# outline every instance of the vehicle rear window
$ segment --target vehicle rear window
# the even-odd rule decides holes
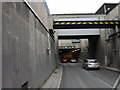
[[[97,61],[89,61],[89,63],[97,63]]]

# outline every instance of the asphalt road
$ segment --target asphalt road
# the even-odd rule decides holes
[[[62,64],[64,68],[63,71],[63,75],[61,83],[61,87],[59,88],[111,88],[114,84],[118,76],[118,74],[119,73],[108,70],[104,69],[101,68],[100,70],[87,70],[83,69],[81,64],[79,63],[66,63]]]

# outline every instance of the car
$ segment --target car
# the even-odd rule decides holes
[[[88,69],[100,69],[100,63],[96,60],[98,59],[87,59],[83,61],[83,68]]]
[[[73,58],[71,58],[70,61],[72,63],[76,63],[77,61],[77,59]]]
[[[59,60],[61,61],[59,62],[63,63],[67,63],[69,60],[67,58],[63,58]]]

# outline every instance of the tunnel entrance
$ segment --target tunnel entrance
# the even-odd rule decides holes
[[[97,57],[96,58],[97,54],[96,56],[97,49],[101,49],[98,47],[97,47],[99,43],[98,44],[99,38],[99,36],[90,36],[87,38],[81,38],[77,39],[79,38],[75,39],[76,38],[72,39],[59,39],[59,60],[63,59],[67,59],[70,60],[72,58],[76,59],[78,61],[82,61],[86,59],[91,58],[96,59]]]
[[[88,38],[84,39],[61,39],[63,40],[59,39],[59,57],[60,61],[62,59],[69,59],[67,60],[73,59],[77,59],[75,60],[80,61],[90,57],[89,54],[89,39]]]
[[[66,59],[70,61],[70,59],[74,59],[79,60],[79,57],[81,49],[79,48],[75,48],[73,49],[59,49],[59,51],[60,61],[62,59]]]

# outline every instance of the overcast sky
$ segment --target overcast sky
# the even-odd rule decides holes
[[[120,0],[46,0],[47,4],[51,14],[59,14],[74,13],[95,13],[103,4],[104,3],[118,3]]]

